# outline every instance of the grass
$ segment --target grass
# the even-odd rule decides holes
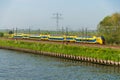
[[[75,46],[60,44],[54,44],[46,43],[30,42],[19,41],[13,40],[4,40],[0,39],[0,46],[9,46],[19,48],[24,48],[34,50],[49,52],[57,53],[66,54],[78,56],[90,57],[93,58],[106,60],[119,61],[120,61],[120,50],[107,48],[101,48],[91,47]]]

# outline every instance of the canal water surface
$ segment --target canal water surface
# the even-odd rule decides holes
[[[36,55],[22,52],[13,51],[0,49],[0,80],[120,80],[120,71],[119,67],[106,66],[102,65],[95,64],[83,62],[79,62],[68,60],[57,58],[45,56],[40,55]]]

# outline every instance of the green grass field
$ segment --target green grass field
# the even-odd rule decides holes
[[[31,42],[27,42],[16,40],[4,40],[0,39],[0,46],[9,46],[17,48],[24,48],[34,50],[49,52],[57,53],[66,54],[78,56],[90,57],[93,58],[105,60],[120,61],[120,50],[107,48],[102,48],[92,47],[78,46],[74,46],[62,44],[57,44],[45,43]]]

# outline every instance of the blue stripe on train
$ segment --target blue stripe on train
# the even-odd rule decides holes
[[[64,40],[64,38],[50,38],[47,40]]]
[[[81,39],[76,39],[76,42],[96,42],[96,39],[91,40]]]

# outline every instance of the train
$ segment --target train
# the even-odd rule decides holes
[[[64,42],[70,42],[83,43],[89,43],[93,44],[91,43],[96,44],[105,44],[105,38],[102,36],[98,37],[94,36],[81,36],[83,37],[79,36],[65,36],[67,35],[60,36],[46,35],[45,34],[35,35],[31,34],[33,35],[28,34],[20,33],[18,34],[10,34],[10,38],[18,39],[22,38],[23,39],[28,39],[37,40],[50,41]]]

